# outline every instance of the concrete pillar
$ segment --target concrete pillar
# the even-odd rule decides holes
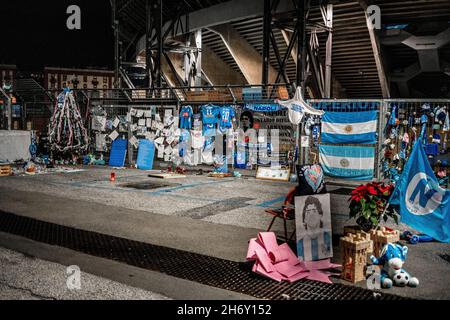
[[[239,67],[246,80],[250,84],[260,84],[262,77],[262,58],[258,51],[240,35],[238,31],[234,29],[230,24],[224,24],[226,25],[214,26],[209,29],[220,35],[227,48]],[[270,64],[269,69],[269,82],[274,83],[276,79],[276,71]]]

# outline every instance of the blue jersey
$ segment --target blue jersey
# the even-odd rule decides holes
[[[227,129],[232,128],[232,119],[235,118],[235,113],[233,107],[229,106],[225,106],[225,107],[220,108],[220,120],[219,127],[222,129]]]
[[[180,128],[183,129],[191,129],[192,127],[192,120],[191,118],[193,114],[193,111],[191,106],[183,106],[180,111]]]
[[[220,112],[218,107],[213,105],[205,105],[201,107],[202,120],[203,124],[203,135],[214,136],[219,119],[219,114]]]

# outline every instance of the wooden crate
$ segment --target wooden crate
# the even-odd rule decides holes
[[[0,176],[7,176],[11,175],[12,169],[11,171],[11,166],[9,165],[0,165]]]

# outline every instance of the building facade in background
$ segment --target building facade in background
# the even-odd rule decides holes
[[[91,89],[95,90],[112,89],[114,84],[114,72],[106,70],[84,69],[74,69],[64,68],[46,67],[44,70],[44,88],[50,90],[61,90],[66,87],[73,89]]]

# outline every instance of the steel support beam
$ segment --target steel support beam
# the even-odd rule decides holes
[[[156,37],[156,44],[155,67],[155,84],[157,88],[161,87],[161,65],[163,50],[162,26],[162,0],[154,0],[153,3],[154,13],[153,11]]]
[[[230,25],[227,24],[213,27],[208,29],[219,35],[233,58],[235,60],[246,80],[250,84],[260,84],[262,77],[262,58],[259,52],[247,41],[241,36],[239,32]],[[275,80],[277,72],[273,67],[269,65],[269,73],[268,77],[270,83],[275,83]]]
[[[114,83],[115,81],[114,86],[116,88],[120,88],[121,84],[119,72],[120,64],[119,42],[119,22],[117,18],[117,2],[116,0],[112,0],[111,4],[112,8],[112,25],[114,36]]]
[[[375,61],[382,93],[383,98],[390,98],[390,90],[388,81],[384,67],[380,50],[380,45],[378,37],[376,33],[370,17],[367,11],[368,5],[366,0],[359,0],[360,5],[364,11],[367,26],[371,42],[371,44]]]
[[[195,32],[195,42],[197,50],[196,62],[195,67],[196,65],[195,85],[195,86],[200,87],[202,84],[202,30],[200,29]]]
[[[181,16],[178,24],[172,35],[173,37],[182,35],[199,29],[203,29],[221,25],[236,21],[261,17],[264,11],[264,1],[258,0],[232,0],[192,12],[186,15]],[[279,0],[276,9],[273,10],[272,14],[288,12],[294,10],[292,0]],[[136,46],[136,57],[140,54],[145,47],[145,37],[142,37],[138,42]],[[171,23],[168,22],[163,25],[163,33],[169,28]],[[260,82],[260,78],[257,82]]]
[[[305,92],[305,85],[306,55],[306,0],[298,0],[297,3],[296,14],[297,12],[297,30],[298,28],[297,37],[297,53],[296,76],[296,83],[297,87],[301,85],[302,91],[303,96]]]
[[[261,82],[264,86],[268,84],[269,71],[270,59],[270,46],[271,24],[272,20],[271,11],[271,0],[264,0],[263,28],[263,38],[262,61],[262,78]]]
[[[146,0],[146,36],[145,34],[146,41],[146,66],[148,78],[148,87],[161,87],[161,64],[163,52],[163,44],[162,21],[162,0]],[[155,45],[153,45],[153,35],[154,33]]]
[[[332,44],[333,30],[332,32],[333,24],[333,4],[328,4],[326,11],[326,26],[331,29],[328,34],[326,45],[325,71],[324,97],[325,98],[331,98],[332,90]]]

